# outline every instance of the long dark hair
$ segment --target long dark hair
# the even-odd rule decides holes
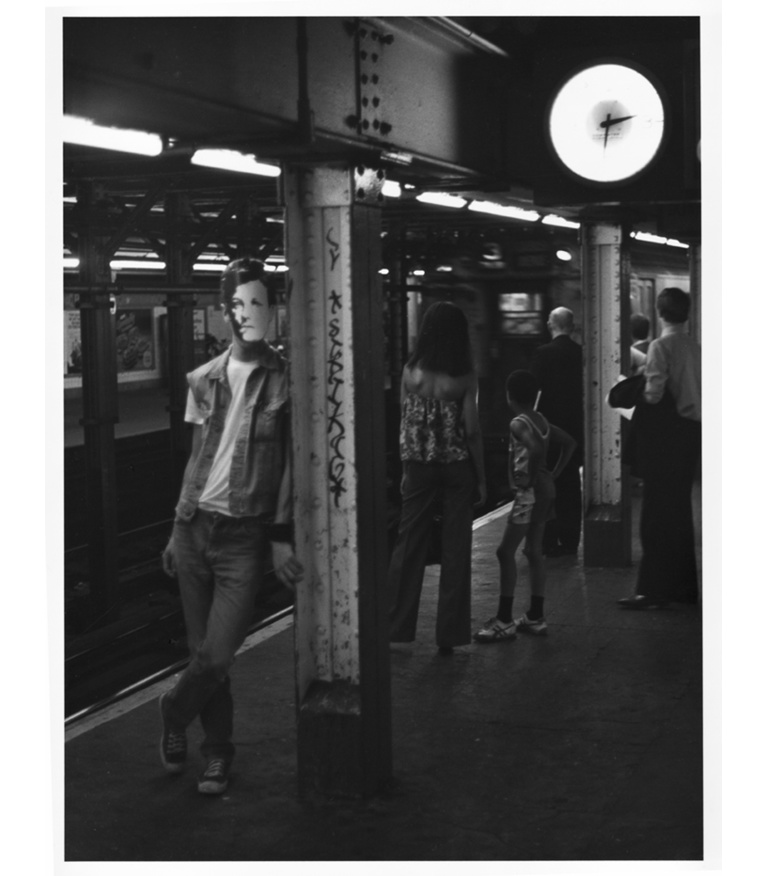
[[[417,366],[429,371],[445,373],[453,377],[465,375],[473,370],[472,352],[470,345],[468,322],[464,313],[458,306],[449,302],[441,301],[431,305],[424,314],[414,350],[407,363],[409,368]]]

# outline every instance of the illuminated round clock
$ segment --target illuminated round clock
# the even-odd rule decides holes
[[[659,151],[664,135],[664,106],[658,90],[651,80],[632,67],[619,63],[598,63],[573,74],[558,91],[551,105],[548,118],[548,131],[551,144],[557,156],[567,168],[582,179],[598,183],[617,183],[634,177],[650,164]]]

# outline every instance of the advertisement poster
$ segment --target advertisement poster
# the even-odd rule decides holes
[[[80,311],[65,311],[64,315],[65,321],[64,352],[64,371],[65,377],[82,375],[82,361],[80,319]]]
[[[121,310],[115,318],[117,370],[119,380],[143,379],[147,377],[147,372],[156,372],[158,367],[156,347],[155,328],[152,309]],[[81,335],[81,313],[77,310],[69,310],[64,312],[64,378],[68,380],[65,386],[80,386],[83,373]]]
[[[116,342],[118,374],[134,371],[144,371],[153,370],[155,358],[152,313],[150,309],[119,311],[116,320]]]

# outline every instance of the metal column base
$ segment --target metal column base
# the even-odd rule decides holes
[[[315,791],[328,795],[358,797],[364,796],[366,783],[363,756],[362,712],[359,687],[344,681],[324,682],[314,681],[301,703],[298,718],[298,738],[299,790],[303,793]]]
[[[584,518],[584,565],[599,567],[625,567],[631,565],[631,507],[626,507],[627,503],[594,505],[589,508]]]

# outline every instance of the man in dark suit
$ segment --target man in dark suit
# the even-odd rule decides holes
[[[541,387],[541,397],[537,409],[552,423],[567,432],[578,444],[570,460],[556,481],[556,496],[555,507],[557,519],[548,523],[544,534],[543,549],[546,557],[577,553],[580,540],[582,520],[582,496],[580,468],[583,463],[584,437],[582,347],[571,338],[575,325],[572,311],[564,307],[557,307],[550,313],[547,324],[553,340],[534,351],[530,367]]]

